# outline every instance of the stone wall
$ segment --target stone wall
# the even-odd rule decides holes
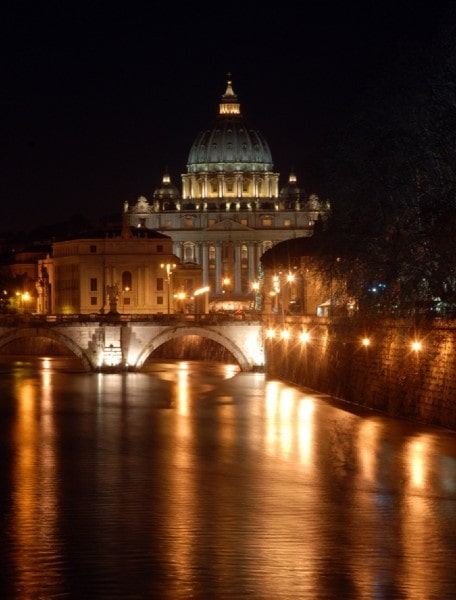
[[[335,396],[344,400],[392,415],[456,430],[456,322],[437,320],[363,320],[352,318],[336,321],[306,318],[290,318],[280,325],[273,325],[275,337],[265,339],[266,372],[268,376],[280,378],[292,383]],[[299,335],[303,330],[308,330],[311,337],[307,343],[300,342]],[[416,340],[422,341],[421,351],[412,350],[411,343]],[[286,340],[281,338],[280,333],[284,328],[289,329],[290,337]],[[365,347],[362,342],[363,337],[368,337],[371,343]]]

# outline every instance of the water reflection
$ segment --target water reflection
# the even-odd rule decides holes
[[[456,549],[456,434],[381,416],[255,373],[241,373],[235,365],[189,361],[150,361],[142,373],[114,374],[85,373],[62,359],[51,358],[0,364],[0,418],[1,560],[6,600],[30,598],[160,598],[253,598],[424,599],[456,597],[456,577],[453,566]]]

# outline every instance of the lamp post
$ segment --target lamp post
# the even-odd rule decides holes
[[[130,287],[128,286],[124,286],[122,290],[122,312],[125,312],[125,295],[130,293]]]
[[[208,294],[210,290],[209,286],[206,286],[195,290],[194,294],[195,302],[195,311],[196,315],[205,314],[208,312]]]
[[[167,294],[167,311],[168,317],[170,314],[170,287],[172,271],[176,268],[176,264],[170,263],[162,263],[161,266],[162,269],[166,269]]]

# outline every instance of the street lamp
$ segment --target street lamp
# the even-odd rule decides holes
[[[253,304],[252,308],[256,311],[256,310],[260,309],[261,303],[261,301],[259,297],[260,293],[260,285],[258,281],[254,281],[251,285],[252,292],[253,296]]]
[[[162,263],[161,266],[162,269],[166,269],[167,294],[167,313],[169,316],[170,312],[170,287],[172,271],[176,268],[176,264],[170,263]]]
[[[31,298],[31,296],[29,292],[24,292],[21,297],[23,309],[24,314],[26,312],[27,312],[28,303],[30,302]]]
[[[223,287],[222,291],[223,293],[230,292],[230,288],[231,280],[228,276],[225,276],[222,281]]]

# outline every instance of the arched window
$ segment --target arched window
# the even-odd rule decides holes
[[[194,243],[189,242],[185,242],[184,245],[184,262],[196,262],[195,259],[195,247]]]
[[[132,277],[131,272],[125,270],[122,274],[122,291],[131,291],[132,287]]]

